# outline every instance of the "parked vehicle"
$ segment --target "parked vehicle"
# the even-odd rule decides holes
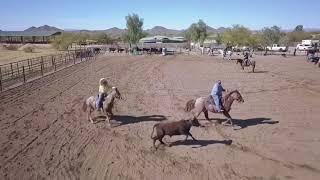
[[[282,52],[287,50],[287,47],[278,45],[279,44],[273,44],[272,47],[268,46],[267,45],[266,50],[271,51],[278,51]]]
[[[314,48],[311,44],[298,44],[296,47],[296,49],[301,51],[304,50],[310,50]]]
[[[319,40],[302,40],[302,43],[300,44],[309,45],[314,45],[319,44]]]

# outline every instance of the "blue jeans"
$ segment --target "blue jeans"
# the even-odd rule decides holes
[[[99,109],[100,108],[102,108],[105,95],[105,93],[99,93],[97,99],[96,103],[96,107]]]
[[[221,97],[220,97],[217,95],[213,95],[213,98],[215,103],[216,109],[217,111],[221,111]]]

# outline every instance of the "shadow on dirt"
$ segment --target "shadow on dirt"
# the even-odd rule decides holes
[[[243,119],[245,120],[239,119],[233,119],[234,125],[236,125],[240,127],[241,127],[241,129],[245,128],[249,126],[253,126],[263,124],[275,124],[279,123],[279,121],[275,121],[270,118],[251,118],[249,119]],[[219,123],[223,123],[221,122],[226,121],[226,119],[220,118],[211,118],[210,121],[213,120],[215,120],[219,122]]]
[[[167,116],[159,115],[140,116],[136,117],[135,116],[121,115],[115,115],[114,114],[113,119],[112,121],[111,119],[112,127],[123,126],[121,125],[140,123],[138,122],[156,121],[156,122],[159,121],[167,120]],[[101,115],[94,118],[94,124],[100,123],[101,122],[105,122],[105,120],[106,116],[102,115]]]
[[[191,147],[193,148],[197,148],[202,147],[213,144],[219,144],[230,145],[232,144],[232,140],[221,140],[223,141],[215,140],[199,140],[195,141],[191,139],[187,139],[189,140],[184,141],[186,140],[177,141],[170,143],[170,146],[174,146],[187,145],[187,146],[192,145],[199,145],[195,147]]]
[[[255,73],[253,74],[262,73],[268,73],[270,71],[256,71],[256,70],[253,72],[247,72],[250,73]]]
[[[119,115],[115,115],[114,118],[114,119],[120,123],[119,125],[133,124],[141,122],[152,121],[160,121],[167,120],[167,117],[162,115],[157,115],[141,116],[136,117],[134,116]]]

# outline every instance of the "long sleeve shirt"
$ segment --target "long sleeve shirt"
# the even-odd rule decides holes
[[[222,92],[226,90],[222,87],[222,85],[218,83],[215,83],[212,89],[211,94],[212,96],[219,95],[217,96],[222,96]]]

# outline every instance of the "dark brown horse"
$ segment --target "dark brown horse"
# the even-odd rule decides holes
[[[112,109],[113,109],[115,99],[123,99],[120,93],[116,87],[112,87],[112,91],[108,94],[103,103],[102,111],[106,114],[106,121],[108,121],[110,126],[110,121],[113,117]],[[91,118],[91,114],[96,108],[96,100],[97,100],[95,96],[90,96],[83,104],[83,110],[85,113],[87,109],[89,106],[89,110],[87,113],[87,120],[91,122],[92,123],[94,123],[92,117]]]
[[[210,102],[213,102],[212,96],[208,96],[210,97],[202,97],[188,101],[186,104],[185,111],[188,112],[192,111],[194,118],[196,118],[201,114],[199,113],[204,112],[205,118],[209,121],[208,112],[209,111],[213,113],[218,113],[215,109],[214,105]],[[222,124],[230,123],[232,127],[233,125],[232,119],[231,117],[229,113],[229,112],[234,101],[235,100],[236,100],[241,103],[244,102],[244,101],[241,95],[237,89],[226,94],[222,99],[222,104],[224,108],[224,111],[222,112],[225,117],[227,117],[227,121]]]
[[[254,72],[256,64],[257,63],[253,60],[248,60],[246,64],[245,61],[242,59],[237,59],[237,60],[236,64],[240,63],[242,69],[244,70],[244,67],[247,67],[252,66],[252,72]]]

